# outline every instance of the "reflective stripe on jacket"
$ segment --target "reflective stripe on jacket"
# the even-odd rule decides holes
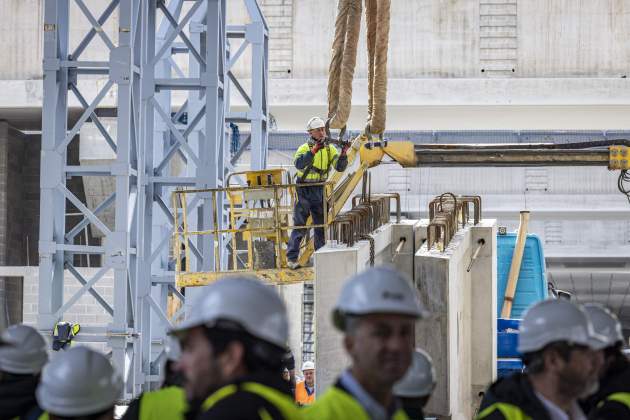
[[[358,420],[370,420],[370,416],[359,402],[350,394],[335,385],[330,387],[315,403],[304,410],[304,415],[306,419],[319,420],[347,419]],[[392,420],[409,420],[407,416],[402,409],[398,409],[391,417]]]
[[[314,391],[309,395],[307,391],[305,382],[303,381],[296,384],[295,397],[295,402],[301,405],[311,405],[315,400],[315,395]]]
[[[302,414],[289,396],[271,387],[255,382],[244,382],[239,384],[232,384],[222,387],[207,398],[202,405],[202,412],[207,412],[220,402],[240,391],[244,391],[259,396],[265,400],[279,411],[285,420],[302,420]],[[271,414],[262,406],[258,411],[259,420],[269,420],[273,418]]]
[[[300,180],[304,177],[305,182],[325,182],[331,169],[335,166],[339,153],[336,148],[329,145],[327,145],[321,149],[314,155],[312,165],[305,177],[304,174],[307,168],[299,169],[297,171],[297,179]],[[307,143],[303,143],[297,150],[294,156],[294,162],[307,153],[311,153],[311,146]]]
[[[476,420],[491,419],[498,418],[498,414],[500,413],[502,419],[509,420],[532,420],[531,417],[527,416],[518,406],[507,403],[502,402],[498,402],[491,405],[483,410],[476,418]]]
[[[186,395],[182,387],[171,386],[156,391],[148,392],[143,394],[140,401],[140,409],[139,420],[153,420],[162,419],[183,420],[187,407]]]

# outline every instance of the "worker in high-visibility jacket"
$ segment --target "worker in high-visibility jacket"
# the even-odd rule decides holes
[[[80,419],[113,420],[116,400],[120,397],[123,387],[122,378],[115,370],[108,359],[101,353],[84,346],[77,346],[62,352],[44,367],[41,381],[36,391],[36,395],[39,405],[45,412],[37,420]]]
[[[314,224],[320,225],[324,223],[324,189],[322,185],[309,186],[308,183],[319,183],[327,181],[331,169],[341,172],[346,169],[348,162],[346,153],[349,146],[344,146],[340,154],[335,147],[327,143],[324,121],[318,117],[312,117],[307,124],[307,129],[309,136],[308,141],[300,146],[297,150],[294,157],[294,164],[297,170],[296,177],[297,189],[297,202],[295,206],[293,220],[294,226],[305,226],[310,215]],[[301,242],[305,234],[306,228],[292,230],[288,245],[287,254],[288,266],[293,269],[299,268],[298,260]],[[315,251],[325,244],[324,228],[314,228],[314,245]]]
[[[294,401],[288,383],[280,376],[288,337],[288,320],[284,303],[274,289],[254,278],[242,276],[231,276],[219,280],[204,288],[201,295],[192,309],[190,318],[180,325],[173,333],[181,340],[182,356],[176,368],[184,374],[184,387],[190,407],[187,418],[209,419],[272,420],[292,420],[301,418],[301,413]]]
[[[315,364],[311,361],[305,361],[302,366],[302,371],[304,378],[304,380],[296,384],[295,399],[296,403],[301,406],[311,405],[315,400]]]
[[[181,357],[181,351],[178,340],[171,336],[168,336],[166,342],[165,349],[166,361],[163,368],[164,374],[164,379],[161,388],[157,390],[143,393],[137,398],[132,401],[121,420],[157,420],[161,419],[178,420],[183,420],[188,409],[185,392],[182,385],[183,381],[183,375],[175,368]]]
[[[584,401],[583,407],[589,412],[589,419],[596,420],[621,419],[630,419],[630,363],[622,351],[624,340],[621,324],[616,316],[609,309],[597,304],[586,304],[584,307],[596,331],[603,335],[606,340],[606,347],[603,351],[603,361],[598,389],[594,394]]]
[[[45,340],[39,332],[32,327],[21,324],[9,326],[2,334],[1,341],[5,344],[0,347],[0,419],[27,418],[37,418],[42,412],[36,401],[35,392],[40,380],[41,371],[48,360]]]
[[[399,400],[392,393],[393,385],[404,376],[411,363],[414,346],[414,329],[416,320],[425,315],[416,289],[412,287],[410,280],[392,268],[386,267],[375,267],[358,274],[346,282],[333,312],[333,325],[344,333],[343,344],[352,361],[350,368],[343,372],[335,384],[331,387],[310,406],[305,409],[305,418],[316,420],[349,419],[356,420],[385,419],[408,420]]]
[[[597,352],[605,346],[605,338],[595,331],[592,324],[583,308],[567,300],[551,299],[536,303],[526,311],[519,329],[519,340],[517,350],[521,355],[526,369],[524,373],[517,373],[501,378],[489,387],[484,396],[476,420],[545,420],[564,419],[583,420],[587,418],[578,404],[578,398],[582,397],[596,386],[601,365],[597,360]]]

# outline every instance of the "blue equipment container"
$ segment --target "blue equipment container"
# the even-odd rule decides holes
[[[520,320],[514,319],[505,319],[499,318],[497,321],[497,354],[498,358],[516,358],[521,357],[517,351],[518,337],[518,329],[520,324]]]
[[[527,237],[511,314],[510,318],[522,318],[523,313],[531,304],[547,298],[547,286],[543,248],[540,240],[536,234],[528,234]],[[497,236],[497,316],[500,316],[507,283],[507,279],[509,272],[516,240],[516,233],[509,233]]]
[[[507,376],[516,371],[521,371],[523,367],[517,348],[518,340],[518,331],[520,324],[520,319],[507,319],[497,318],[497,373],[498,377]]]

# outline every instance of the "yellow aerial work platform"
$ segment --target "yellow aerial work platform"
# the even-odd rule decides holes
[[[179,287],[199,286],[209,284],[221,276],[243,274],[252,275],[271,283],[292,283],[313,279],[313,270],[309,266],[295,270],[287,268],[286,252],[290,229],[301,228],[325,227],[329,224],[327,207],[324,199],[324,221],[322,225],[295,226],[291,223],[297,195],[296,190],[301,185],[290,184],[288,171],[284,169],[265,170],[234,173],[228,176],[226,188],[195,190],[182,190],[174,192],[173,199],[176,231],[173,240],[173,249],[176,260],[176,280]],[[207,246],[214,246],[215,266],[222,268],[214,271],[191,271],[185,262],[190,261],[191,252],[190,239],[213,242]],[[208,220],[210,227],[200,230],[193,229],[187,214],[187,208],[193,201],[210,198],[213,217]],[[217,209],[221,204],[220,197],[225,197],[229,205],[229,227],[223,227],[214,222],[218,213]],[[222,267],[219,252],[220,241],[230,241],[228,265]],[[247,186],[231,185],[229,180],[238,175],[244,176]],[[308,184],[326,187],[329,183]]]

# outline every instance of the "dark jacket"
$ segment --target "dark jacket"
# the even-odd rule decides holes
[[[621,401],[630,399],[630,362],[623,355],[619,355],[609,369],[606,375],[600,382],[600,388],[594,395],[587,400],[583,406],[588,412],[589,419],[594,420],[623,419],[630,419],[630,405]],[[623,396],[617,399],[609,399],[611,395]]]
[[[273,389],[280,392],[290,404],[293,404],[293,397],[290,392],[289,385],[286,381],[282,379],[280,372],[259,372],[244,377],[233,383],[237,387],[237,391],[221,399],[208,410],[199,415],[197,419],[212,420],[256,420],[260,419],[260,413],[262,409],[266,410],[273,420],[289,420],[281,412],[279,408],[268,400],[257,394],[241,389],[242,385],[248,383],[257,383]]]
[[[27,418],[32,417],[37,418],[37,415],[42,412],[38,407],[35,396],[35,391],[39,381],[39,376],[27,375],[15,375],[4,373],[0,382],[0,420],[19,418]]]
[[[477,418],[479,420],[510,420],[518,417],[509,414],[519,412],[536,420],[550,420],[549,414],[541,402],[536,396],[532,386],[526,374],[519,372],[507,377],[501,378],[491,385],[485,394],[481,404]]]

